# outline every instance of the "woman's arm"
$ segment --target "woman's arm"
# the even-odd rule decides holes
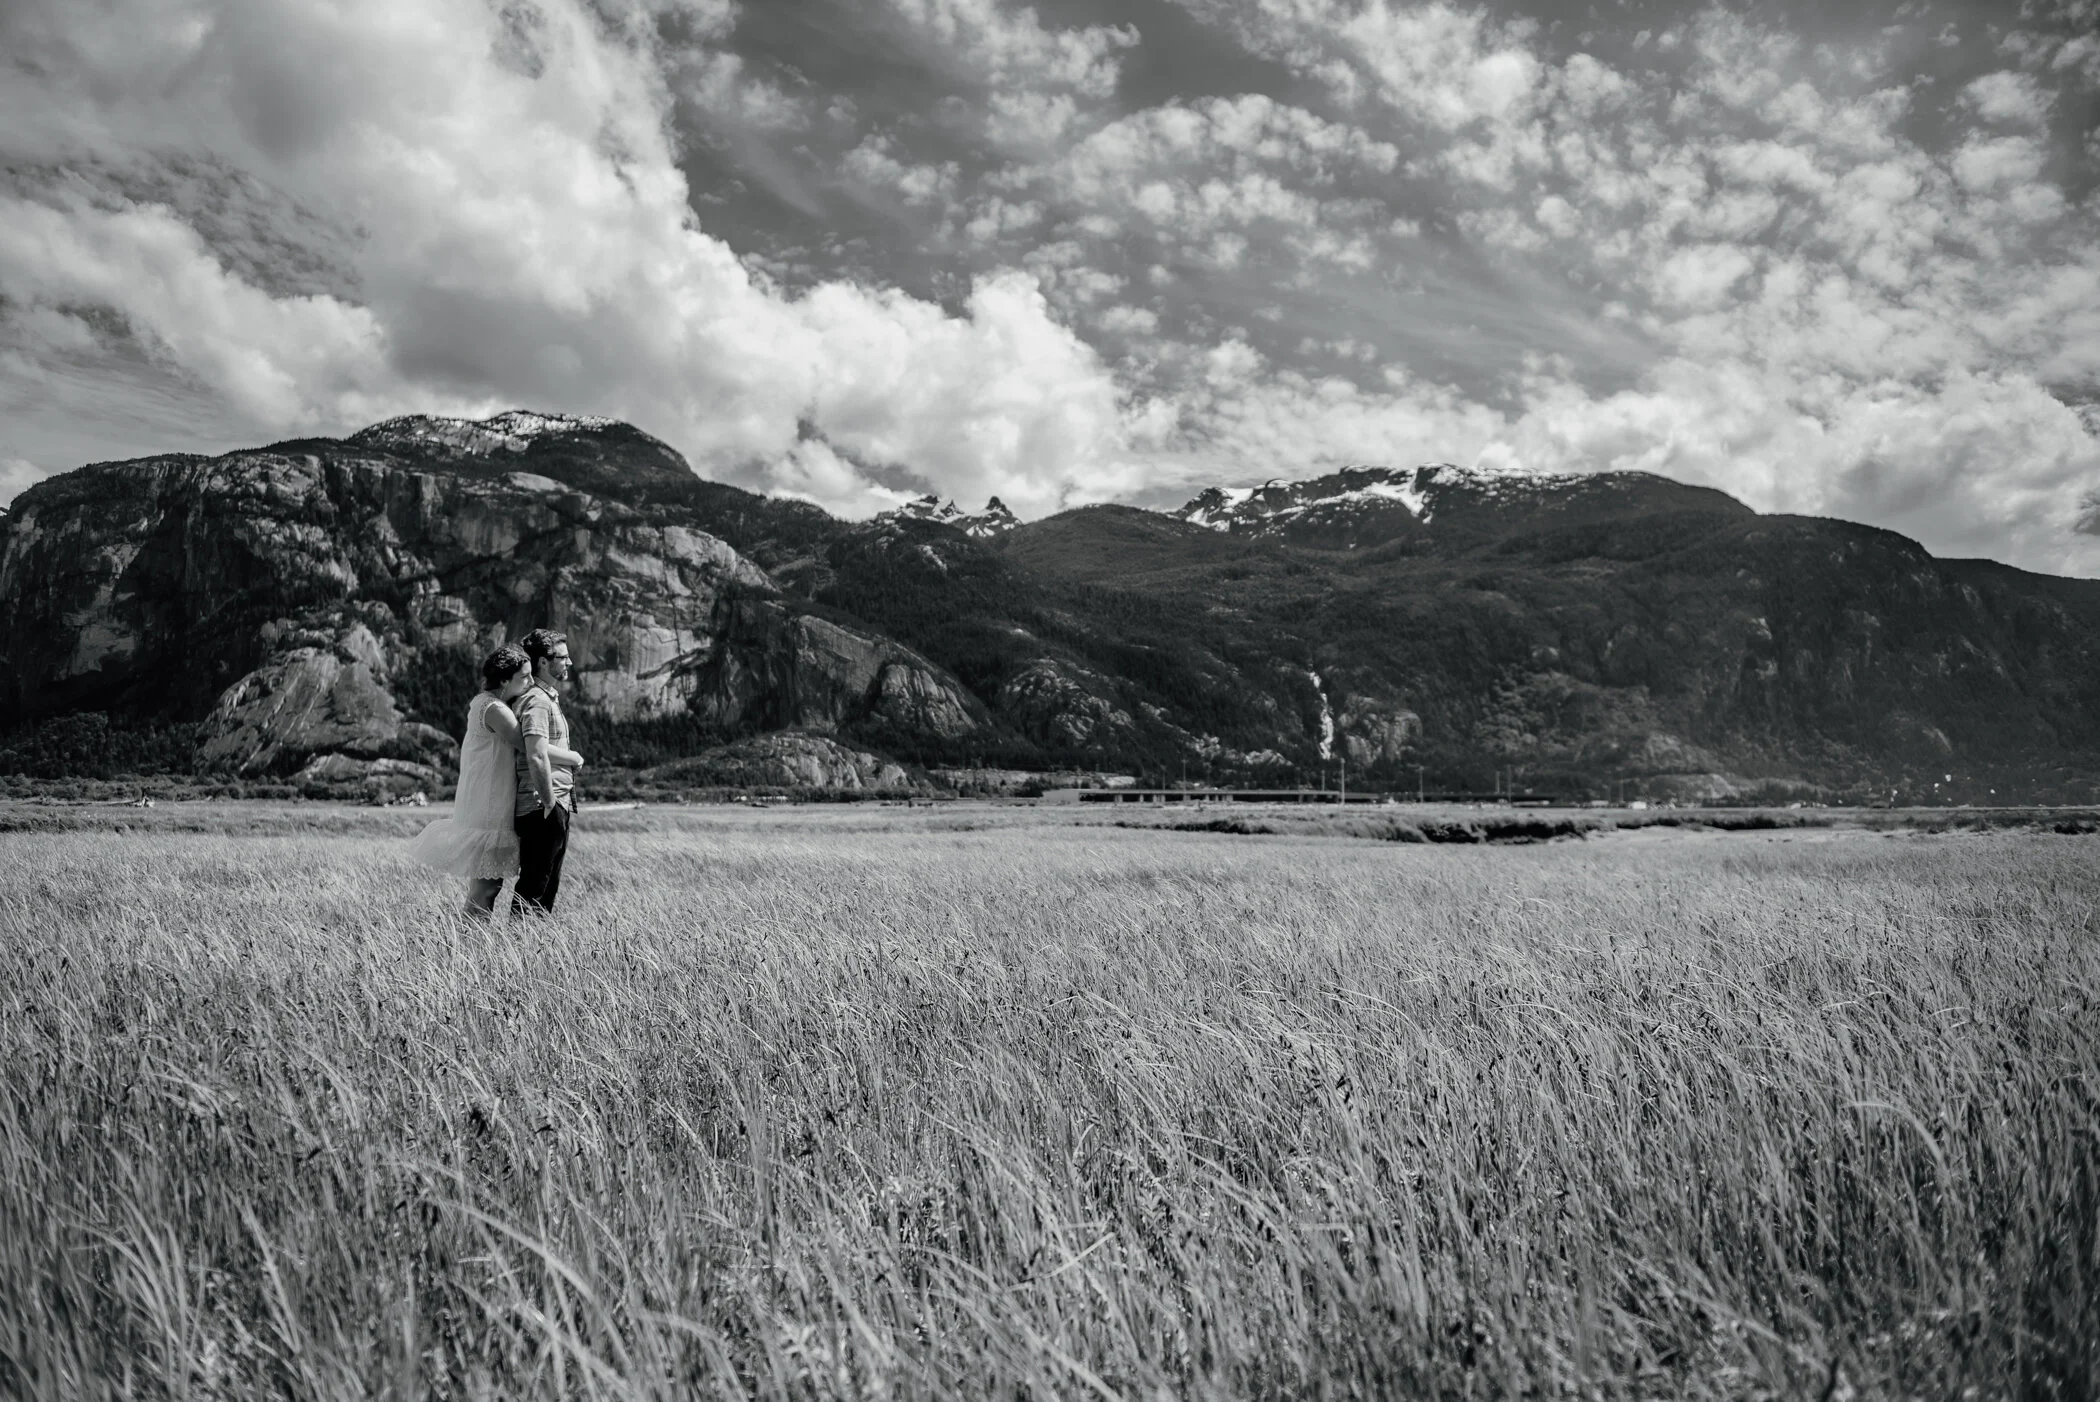
[[[514,712],[502,701],[492,701],[484,712],[485,723],[492,732],[514,749],[522,750],[524,742]],[[549,745],[548,756],[552,766],[576,769],[584,766],[583,757],[575,751]]]
[[[483,712],[484,725],[513,749],[521,748],[520,730],[514,713],[508,705],[499,700],[490,702]]]

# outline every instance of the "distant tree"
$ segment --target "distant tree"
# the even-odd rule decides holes
[[[195,769],[196,729],[195,725],[130,723],[93,710],[49,718],[0,738],[0,774],[46,779],[87,778],[105,779],[136,775],[191,774]]]

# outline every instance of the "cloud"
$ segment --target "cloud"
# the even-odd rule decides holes
[[[1951,163],[1954,173],[1964,188],[1976,194],[1989,194],[2007,186],[2031,184],[2041,173],[2044,158],[2038,143],[2026,136],[1997,138],[1974,138],[1954,153]]]
[[[398,0],[113,0],[101,7],[22,0],[0,12],[0,47],[17,60],[0,112],[0,457],[41,463],[98,392],[95,444],[157,423],[223,447],[290,429],[340,431],[392,412],[539,407],[619,414],[672,441],[705,472],[862,514],[919,491],[1005,499],[1023,514],[1353,461],[1480,460],[1570,471],[1632,466],[1722,486],[1765,508],[1838,512],[1917,533],[1931,548],[2090,571],[2100,539],[2072,529],[2100,474],[2089,433],[2057,400],[2100,384],[2100,226],[2077,164],[2092,153],[2053,130],[2091,64],[2078,34],[2032,19],[2030,42],[1975,56],[1935,94],[1882,38],[1820,43],[1711,8],[1646,38],[1575,38],[1446,0],[1181,0],[1247,51],[1224,95],[1176,87],[1144,21],[1058,27],[1058,11],[1005,0],[894,0],[822,11],[805,73],[752,35],[759,13],[716,0],[508,0],[502,7]]]
[[[1265,0],[1217,18],[1357,105],[1385,103],[1414,134],[1405,170],[1447,175],[1447,211],[1503,268],[1549,269],[1616,294],[1602,314],[1629,316],[1661,352],[1621,390],[1585,388],[1570,361],[1548,359],[1523,375],[1497,415],[1458,412],[1486,396],[1423,398],[1419,384],[1389,390],[1268,376],[1238,401],[1183,405],[1244,436],[1273,442],[1282,423],[1313,445],[1365,439],[1368,426],[1425,426],[1447,435],[1446,455],[1558,470],[1631,467],[1719,485],[1762,507],[1848,515],[1913,532],[1937,550],[1998,554],[2047,569],[2094,570],[2100,555],[2072,533],[2079,500],[2100,476],[2092,439],[2045,386],[2094,382],[2099,348],[2100,238],[2049,176],[2049,88],[2029,73],[1987,73],[1961,90],[1960,109],[1986,124],[1937,154],[1906,135],[1911,96],[1882,78],[1883,56],[1869,50],[1808,52],[1796,37],[1710,10],[1690,25],[1688,52],[1654,69],[1617,69],[1586,53],[1550,62],[1531,31],[1453,7]]]
[[[849,151],[841,163],[844,172],[873,191],[880,191],[910,204],[927,204],[946,199],[953,189],[957,176],[956,163],[923,164],[900,161],[893,153],[893,143],[883,136],[871,136]]]
[[[1092,25],[1070,28],[1047,28],[1035,7],[998,0],[881,0],[864,14],[885,20],[904,35],[922,61],[970,99],[946,106],[944,121],[961,119],[997,149],[1036,155],[1052,150],[1117,91],[1124,52],[1140,42],[1139,31],[1130,25]]]
[[[264,288],[173,207],[130,199],[124,178],[49,179],[0,205],[0,291],[10,309],[4,337],[104,336],[100,323],[120,325],[226,405],[234,426],[344,430],[394,411],[529,405],[618,413],[666,436],[709,472],[832,492],[828,505],[859,511],[882,499],[872,483],[816,470],[802,424],[858,458],[1004,494],[1019,509],[1050,510],[1097,478],[1114,447],[1117,391],[1107,371],[1018,275],[983,281],[958,316],[897,292],[829,282],[793,298],[776,290],[696,223],[665,120],[671,94],[644,14],[622,28],[567,0],[540,0],[523,27],[482,9],[375,0],[350,15],[319,0],[142,1],[134,18],[158,40],[139,44],[75,6],[40,5],[15,22],[66,77],[11,85],[9,138],[91,171],[101,153],[118,152],[125,170],[153,172],[208,158],[239,167],[258,205],[303,211],[340,231],[342,294],[287,295]],[[1060,48],[1045,61],[1076,80],[1093,71],[1084,52]]]
[[[1120,67],[1118,53],[1140,41],[1136,29],[1106,25],[1060,30],[1046,29],[1034,7],[1001,4],[996,0],[882,0],[889,12],[907,24],[953,65],[982,79],[992,89],[1064,87],[1081,96],[1098,99],[1114,93]]]
[[[1338,376],[1313,376],[1278,367],[1244,340],[1230,339],[1192,356],[1185,387],[1146,406],[1144,415],[1132,417],[1133,444],[1149,458],[1148,486],[1169,492],[1225,480],[1262,480],[1349,463],[1407,464],[1455,459],[1471,462],[1509,429],[1504,416],[1445,388],[1413,381],[1398,369],[1388,372],[1373,389]]]
[[[0,459],[0,508],[6,507],[24,490],[50,474],[27,460],[18,458]]]
[[[1727,244],[1706,244],[1685,248],[1668,256],[1656,271],[1655,280],[1661,298],[1675,307],[1691,311],[1713,310],[1727,304],[1734,289],[1756,266],[1751,256],[1742,248]]]
[[[325,296],[273,297],[231,275],[190,228],[156,205],[108,211],[77,204],[55,207],[16,198],[0,200],[0,290],[31,309],[32,335],[85,347],[97,332],[74,308],[113,308],[165,358],[208,383],[257,421],[292,425],[320,417],[357,419],[393,403],[405,388],[387,365],[384,333],[370,310]]]
[[[1965,105],[1987,121],[2038,127],[2047,121],[2053,97],[2030,75],[2012,71],[1998,71],[1975,79],[1962,90],[1961,96]]]
[[[1672,360],[1657,367],[1642,388],[1598,399],[1563,384],[1539,383],[1524,416],[1486,448],[1481,460],[1501,465],[1568,470],[1639,470],[1721,487],[1761,510],[1835,516],[1880,524],[1928,541],[1942,554],[2014,556],[2039,567],[2089,573],[2100,571],[2100,543],[2075,536],[2080,497],[2100,473],[2100,446],[2073,412],[2024,377],[1957,373],[1935,389],[1895,380],[1856,384],[1834,381],[1808,386],[1778,369],[1741,362]]]
[[[1534,111],[1549,95],[1554,76],[1528,43],[1534,28],[1527,20],[1498,24],[1479,11],[1442,3],[1411,4],[1380,0],[1358,5],[1332,0],[1259,0],[1243,8],[1196,0],[1197,7],[1220,23],[1234,27],[1255,49],[1277,56],[1325,85],[1345,108],[1360,112],[1369,104],[1381,105],[1430,138],[1422,167],[1439,167],[1479,183],[1506,187],[1521,169],[1536,167],[1544,155]],[[1588,59],[1575,78],[1592,110],[1616,100],[1610,72]]]
[[[978,282],[962,319],[898,294],[877,296],[835,285],[818,289],[797,308],[825,350],[813,390],[814,417],[829,439],[870,461],[903,466],[946,493],[970,500],[998,493],[1018,511],[1045,513],[1073,499],[1103,499],[1135,485],[1117,458],[1121,428],[1117,390],[1093,351],[1052,320],[1032,278],[1010,274]]]
[[[1135,232],[1165,241],[1173,255],[1221,268],[1235,267],[1250,248],[1275,245],[1300,267],[1327,263],[1362,269],[1373,263],[1376,238],[1388,221],[1380,205],[1356,195],[1352,183],[1391,172],[1398,162],[1398,149],[1347,126],[1257,94],[1158,106],[1103,125],[1055,162],[1009,173],[1008,184],[1028,189],[1049,207],[1087,211],[1099,239]]]
[[[1483,52],[1480,18],[1435,7],[1409,14],[1371,5],[1345,29],[1382,83],[1387,100],[1451,131],[1478,120],[1506,125],[1530,109],[1544,66],[1521,45],[1496,46]]]
[[[735,53],[703,50],[688,61],[679,88],[680,95],[697,105],[714,122],[732,127],[769,132],[800,132],[815,121],[818,103],[813,99],[794,95],[773,81],[750,72],[742,56]]]

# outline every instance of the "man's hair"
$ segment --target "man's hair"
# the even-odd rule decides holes
[[[520,639],[518,644],[529,657],[534,668],[547,658],[557,646],[565,646],[567,642],[566,634],[543,628],[533,630]]]
[[[485,690],[496,691],[532,664],[525,651],[516,645],[507,644],[498,648],[484,660],[481,670]]]

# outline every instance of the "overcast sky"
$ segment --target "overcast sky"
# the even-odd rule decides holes
[[[1727,489],[1758,508],[1836,515],[1901,529],[1943,555],[1988,555],[2040,570],[2100,576],[2100,355],[2100,0],[1694,6],[1625,0],[1447,5],[1378,0],[113,0],[0,0],[0,493],[90,460],[346,432],[394,413],[538,409],[619,415],[673,443],[705,474],[863,515],[928,489],[975,507],[995,492],[1025,518],[1094,500],[1176,505],[1202,486],[1308,475],[1342,464],[1448,461],[1567,470],[1638,468]]]

